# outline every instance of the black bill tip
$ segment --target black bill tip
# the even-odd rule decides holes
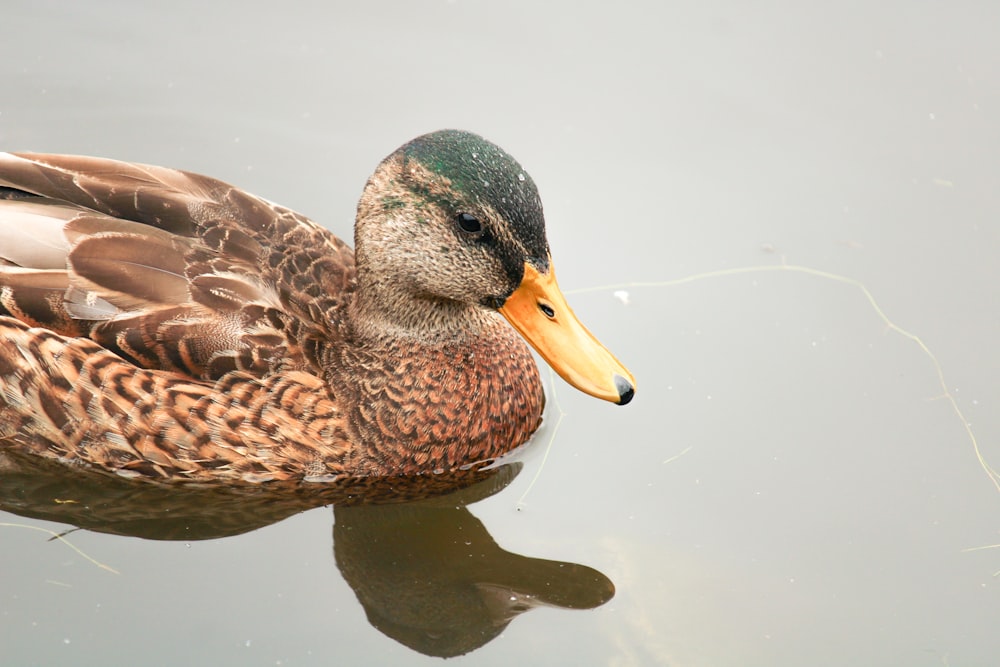
[[[614,380],[615,386],[619,394],[618,405],[626,405],[631,401],[635,393],[635,389],[631,382],[619,374],[614,374]]]

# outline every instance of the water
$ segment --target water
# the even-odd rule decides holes
[[[405,517],[406,525],[481,531],[462,554],[489,552],[501,564],[556,561],[591,576],[577,609],[543,605],[525,610],[458,660],[467,664],[980,665],[996,663],[1000,557],[1000,538],[1000,493],[976,457],[1000,466],[997,302],[1000,57],[994,34],[1000,11],[984,3],[847,3],[826,7],[710,2],[697,5],[425,2],[326,8],[180,3],[161,9],[105,3],[16,3],[5,9],[0,144],[7,149],[95,154],[209,173],[301,211],[347,238],[363,180],[384,155],[412,136],[445,126],[479,131],[511,152],[540,184],[559,281],[579,316],[637,376],[637,398],[625,408],[601,404],[555,381],[556,408],[509,486],[459,508]],[[212,539],[149,539],[98,532],[110,521],[65,535],[86,556],[36,530],[0,525],[0,648],[3,664],[419,664],[440,661],[413,649],[370,610],[461,609],[404,591],[397,570],[372,568],[359,584],[343,556],[343,530],[402,521],[320,506],[245,533]],[[499,617],[532,605],[529,583],[478,581],[473,587]],[[713,273],[782,263],[861,281],[891,323],[919,337],[926,347],[890,328],[859,286],[803,270]],[[1,522],[65,531],[68,524],[0,512]],[[456,569],[440,566],[409,578],[427,582]],[[236,512],[214,524],[239,525]]]

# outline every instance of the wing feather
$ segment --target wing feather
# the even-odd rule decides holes
[[[211,178],[170,169],[79,156],[0,154],[0,234],[9,229],[20,230],[0,238],[0,312],[70,335],[84,335],[141,366],[178,371],[213,380],[234,369],[260,376],[282,369],[314,370],[318,360],[305,356],[298,340],[336,337],[341,313],[355,288],[353,251],[340,240],[307,218]]]

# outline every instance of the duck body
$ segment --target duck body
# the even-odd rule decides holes
[[[496,339],[442,342],[430,346],[416,341],[388,341],[351,348],[349,337],[338,341],[344,345],[319,347],[317,360],[330,364],[325,372],[290,369],[259,376],[235,369],[214,380],[199,381],[178,372],[135,368],[116,354],[85,338],[71,338],[0,316],[0,337],[20,358],[2,357],[0,372],[6,395],[0,423],[0,448],[11,446],[71,463],[87,464],[123,475],[165,480],[265,482],[275,480],[327,481],[342,475],[395,475],[437,472],[494,459],[527,440],[540,423],[544,401],[536,365],[521,339],[503,322]],[[494,360],[506,360],[498,373]]]
[[[344,475],[402,475],[454,469],[494,458],[525,442],[540,423],[545,395],[525,336],[557,370],[584,391],[622,404],[632,397],[632,376],[576,321],[554,283],[537,189],[513,158],[477,135],[443,130],[416,139],[385,158],[367,184],[359,204],[354,251],[329,231],[296,213],[211,178],[170,169],[76,156],[0,154],[0,446],[127,475],[165,481],[244,482],[329,479]]]

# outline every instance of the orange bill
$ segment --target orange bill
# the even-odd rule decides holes
[[[564,380],[587,394],[622,405],[628,403],[634,395],[635,383],[633,376],[576,318],[558,287],[552,265],[547,273],[541,273],[526,261],[522,283],[507,299],[499,311]]]

